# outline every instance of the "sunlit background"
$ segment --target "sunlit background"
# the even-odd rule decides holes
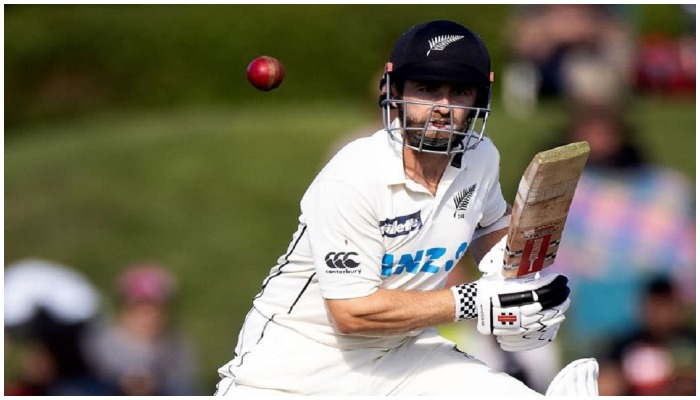
[[[373,133],[381,124],[377,101],[379,77],[395,40],[412,25],[431,19],[451,19],[477,30],[488,44],[496,77],[488,133],[501,151],[501,178],[505,199],[513,199],[520,175],[535,152],[556,144],[586,138],[596,150],[603,181],[590,180],[590,200],[579,200],[580,215],[570,225],[569,248],[555,266],[582,284],[557,343],[542,365],[557,367],[576,357],[596,355],[602,361],[601,393],[619,394],[695,394],[695,341],[686,338],[695,331],[695,164],[696,160],[695,5],[624,5],[604,7],[538,7],[488,5],[4,5],[4,17],[5,385],[5,394],[81,393],[154,394],[211,394],[218,379],[216,369],[231,358],[239,329],[263,278],[285,250],[295,228],[301,195],[325,162],[347,139]],[[65,374],[46,351],[43,329],[48,318],[52,330],[85,322],[90,332],[104,330],[106,339],[77,344],[68,357],[87,347],[86,365],[70,366],[75,375]],[[246,64],[259,55],[276,56],[285,66],[286,78],[280,87],[270,92],[257,91],[246,82]],[[506,369],[499,353],[478,354],[473,326],[465,324],[442,329],[466,348]],[[653,309],[667,315],[667,306],[682,315],[657,337],[642,311]],[[605,153],[628,139],[640,156],[638,161]],[[545,377],[521,361],[520,375],[538,389]],[[636,181],[624,175],[641,164],[662,172]],[[635,334],[636,323],[655,340],[629,343],[621,338]],[[103,386],[73,380],[77,371],[97,378]],[[131,341],[118,341],[123,348],[108,343],[127,330],[137,336]],[[157,358],[170,345],[182,359]],[[162,340],[162,329],[175,331],[177,339]],[[608,132],[624,125],[624,140]],[[615,306],[630,323],[616,322]],[[578,127],[600,121],[590,132]],[[149,349],[147,343],[161,343],[160,350]],[[162,372],[177,369],[179,377]],[[653,281],[658,274],[671,279]]]

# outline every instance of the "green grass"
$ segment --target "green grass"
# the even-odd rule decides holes
[[[112,114],[9,132],[5,145],[5,263],[28,257],[40,257],[72,265],[86,274],[110,297],[114,280],[122,266],[138,260],[155,260],[169,266],[180,280],[181,296],[177,305],[178,323],[196,342],[199,349],[203,394],[210,394],[217,380],[216,369],[230,358],[239,327],[263,278],[286,248],[297,223],[299,199],[338,141],[365,128],[370,134],[379,121],[379,110],[336,103],[274,104],[271,97],[259,97],[257,106],[234,108],[224,106],[179,109],[156,112]],[[656,161],[665,163],[695,178],[695,103],[647,99],[634,106],[634,122]],[[544,104],[535,117],[525,120],[513,119],[497,108],[489,123],[489,132],[501,150],[503,191],[511,199],[522,171],[536,150],[555,136],[553,132],[565,119],[558,104]]]
[[[271,108],[234,109],[224,108],[179,110],[147,115],[115,115],[58,126],[46,126],[23,131],[5,146],[5,263],[27,257],[41,257],[62,262],[82,270],[111,296],[112,283],[123,265],[140,260],[156,260],[170,267],[179,278],[182,297],[178,305],[181,325],[197,340],[202,360],[202,376],[209,394],[216,376],[215,368],[228,360],[235,343],[237,331],[263,277],[284,251],[297,223],[299,199],[326,157],[327,147],[345,131],[356,129],[366,122],[360,110],[323,105]]]

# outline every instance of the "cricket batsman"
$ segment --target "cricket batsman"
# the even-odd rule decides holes
[[[492,78],[489,52],[483,40],[472,30],[453,21],[440,20],[413,26],[396,41],[380,84],[384,128],[341,149],[318,174],[301,199],[299,223],[287,250],[264,280],[240,331],[232,359],[220,368],[216,396],[277,395],[510,395],[515,396],[540,395],[517,379],[490,368],[438,334],[434,327],[469,318],[476,318],[483,334],[494,335],[505,351],[521,351],[545,346],[554,339],[570,303],[567,277],[541,273],[525,278],[505,279],[501,273],[510,209],[499,186],[499,151],[485,133],[490,107]],[[597,395],[598,365],[594,359],[581,359],[568,364],[551,382],[546,395]],[[448,274],[469,250],[483,275],[479,280],[445,288]]]

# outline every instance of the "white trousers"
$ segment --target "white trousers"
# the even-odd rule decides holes
[[[483,395],[493,396],[504,395],[526,396],[539,394],[507,374],[493,370],[477,359],[457,350],[454,343],[443,338],[434,331],[430,330],[407,340],[400,346],[390,349],[367,348],[351,350],[342,350],[313,341],[288,328],[270,322],[253,310],[240,334],[235,358],[219,369],[220,380],[215,396],[258,395],[395,395],[405,396],[426,395],[458,395],[462,396]]]

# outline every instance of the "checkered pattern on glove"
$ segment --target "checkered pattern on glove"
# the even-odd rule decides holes
[[[466,283],[454,286],[450,288],[454,297],[455,303],[455,321],[460,321],[460,320],[477,318],[476,300],[477,292],[477,285],[475,281],[471,283]]]

